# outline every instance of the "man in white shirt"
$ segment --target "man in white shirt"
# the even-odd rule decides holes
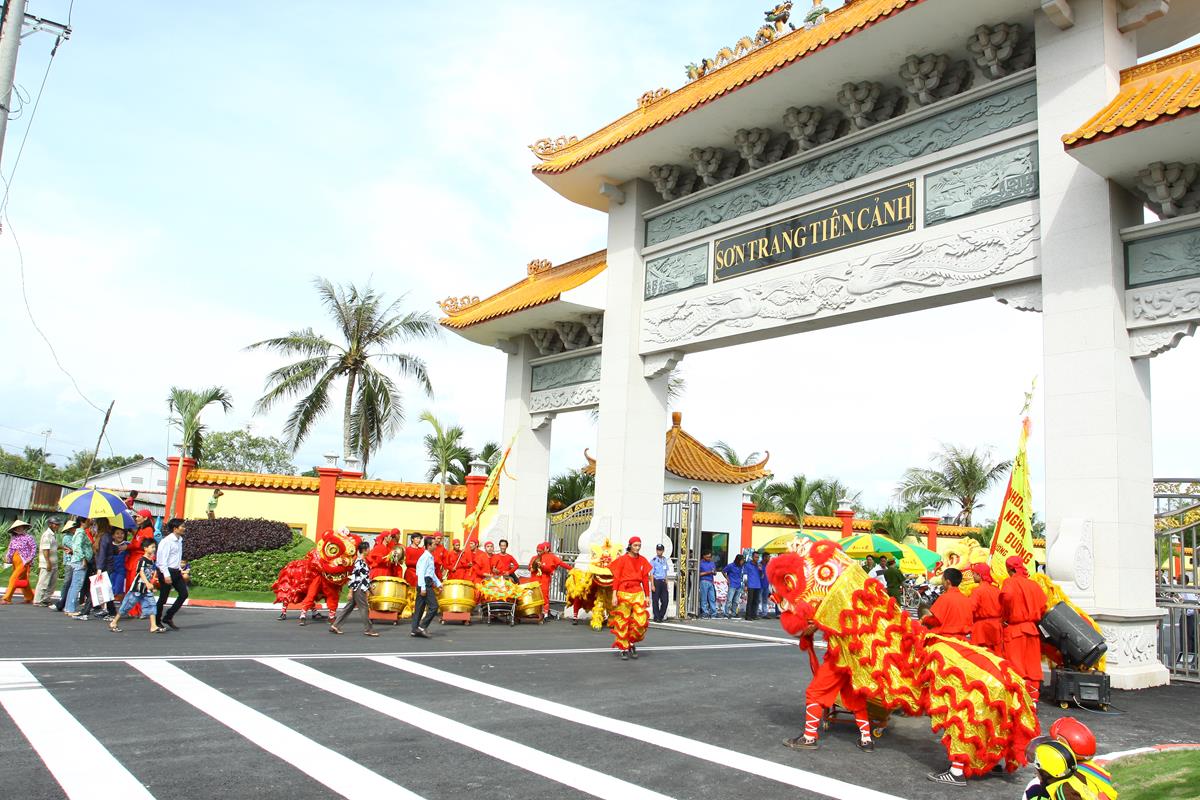
[[[410,636],[421,638],[430,638],[426,630],[438,611],[438,605],[435,588],[440,589],[442,584],[437,575],[432,552],[434,545],[433,536],[425,536],[422,543],[424,549],[416,564],[417,588],[418,592],[412,617]],[[425,613],[422,621],[422,612]]]
[[[48,521],[46,530],[39,536],[38,551],[38,561],[39,575],[33,602],[40,605],[49,605],[51,595],[58,571],[58,532],[61,522],[57,518],[53,518]]]
[[[173,623],[173,618],[188,596],[188,590],[181,566],[185,525],[183,519],[175,518],[166,523],[167,534],[159,543],[156,558],[156,566],[159,574],[160,590],[156,612],[156,626],[162,631],[164,626],[176,631],[180,629]],[[170,608],[164,613],[164,608],[172,589],[178,594]]]

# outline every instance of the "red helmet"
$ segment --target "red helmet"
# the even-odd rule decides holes
[[[1049,729],[1050,735],[1066,744],[1079,759],[1087,759],[1093,757],[1096,753],[1096,740],[1094,735],[1088,727],[1073,717],[1064,717],[1053,722]]]

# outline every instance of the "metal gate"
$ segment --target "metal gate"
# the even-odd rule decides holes
[[[1159,625],[1159,653],[1161,661],[1170,670],[1173,680],[1200,681],[1200,665],[1197,646],[1200,635],[1200,597],[1197,587],[1200,583],[1200,566],[1196,558],[1196,549],[1200,542],[1200,480],[1174,480],[1155,481],[1156,514],[1155,525],[1156,599],[1158,607],[1166,612]]]
[[[683,619],[697,615],[699,608],[698,569],[701,526],[701,492],[694,487],[688,491],[664,494],[663,513],[663,534],[671,543],[672,560],[676,576],[675,593],[678,618]]]
[[[562,510],[548,515],[547,530],[547,540],[552,543],[554,551],[566,562],[573,564],[579,555],[579,539],[591,523],[594,512],[594,497],[582,499]],[[550,602],[565,602],[565,591],[566,571],[556,570],[550,585]]]

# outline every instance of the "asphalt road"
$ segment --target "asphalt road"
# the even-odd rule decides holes
[[[636,661],[622,662],[609,651],[610,635],[562,622],[520,626],[433,625],[433,640],[411,639],[406,628],[382,627],[379,638],[362,637],[350,623],[345,636],[330,636],[325,625],[276,621],[269,611],[186,608],[177,619],[183,631],[152,637],[138,621],[113,635],[101,621],[75,622],[40,608],[9,605],[0,609],[0,706],[0,769],[14,796],[29,800],[90,796],[177,798],[268,798],[389,797],[455,798],[470,795],[498,798],[667,797],[842,798],[1018,797],[1027,773],[972,781],[966,789],[941,788],[925,781],[925,773],[945,768],[945,754],[923,719],[894,718],[874,755],[858,752],[851,727],[833,729],[816,752],[792,752],[780,743],[802,729],[806,660],[793,646],[653,627]],[[1119,715],[1076,713],[1097,731],[1103,751],[1200,739],[1195,710],[1200,687],[1176,686],[1114,696]],[[775,623],[729,621],[705,627],[772,637],[781,635]],[[1067,712],[1042,705],[1043,725]]]

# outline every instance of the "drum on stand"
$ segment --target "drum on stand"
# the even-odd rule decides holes
[[[371,581],[368,597],[368,605],[371,610],[384,613],[398,613],[411,604],[413,591],[402,579],[393,577],[377,577]]]

